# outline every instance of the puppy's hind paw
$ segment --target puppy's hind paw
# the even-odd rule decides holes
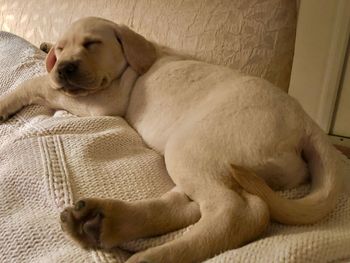
[[[60,216],[62,229],[70,235],[73,239],[79,243],[85,248],[100,248],[100,238],[101,226],[103,221],[104,215],[102,210],[95,206],[94,202],[89,202],[89,200],[81,200],[76,203],[74,207],[67,208],[62,212]]]

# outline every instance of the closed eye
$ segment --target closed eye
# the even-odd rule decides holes
[[[100,44],[103,42],[99,40],[87,40],[89,41],[85,41],[83,44],[84,48],[88,49],[94,45]]]

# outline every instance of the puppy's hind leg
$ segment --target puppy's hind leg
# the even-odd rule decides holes
[[[217,178],[222,178],[220,172],[214,175],[208,174],[208,170],[190,170],[194,167],[198,169],[204,166],[197,161],[191,160],[183,160],[187,165],[183,165],[179,168],[179,158],[176,158],[177,165],[173,165],[168,160],[167,167],[170,175],[176,174],[173,178],[177,185],[196,202],[200,204],[201,218],[190,230],[186,232],[179,238],[157,247],[152,248],[136,254],[129,259],[126,263],[137,263],[141,262],[160,263],[164,262],[171,263],[184,263],[201,262],[220,253],[230,249],[236,248],[258,237],[266,228],[269,222],[269,214],[267,205],[258,197],[247,193],[241,189],[234,190]],[[188,161],[192,164],[188,165]]]
[[[66,208],[61,214],[61,224],[62,228],[72,238],[85,248],[97,247],[107,249],[113,248],[124,242],[139,238],[159,235],[185,227],[198,221],[200,217],[199,208],[197,204],[189,199],[183,192],[173,189],[160,198],[130,202],[126,202],[114,199],[101,199],[93,198],[83,199],[77,202],[75,206]]]
[[[137,263],[141,262],[160,263],[164,262],[171,263],[183,263],[200,262],[216,255],[230,249],[236,248],[258,237],[265,229],[269,221],[268,210],[264,202],[259,198],[244,192],[242,197],[233,191],[226,189],[218,189],[218,195],[209,197],[201,196],[202,200],[200,205],[202,217],[194,226],[181,237],[157,247],[136,254],[129,259],[126,263]]]

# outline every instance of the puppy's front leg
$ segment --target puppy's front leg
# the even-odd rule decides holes
[[[0,96],[0,121],[4,121],[8,119],[12,115],[19,111],[25,106],[33,104],[43,104],[44,99],[47,88],[49,84],[46,76],[41,76],[26,81],[12,91]]]

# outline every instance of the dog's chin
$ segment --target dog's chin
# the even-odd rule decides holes
[[[53,88],[59,90],[64,93],[64,94],[72,97],[85,96],[95,93],[104,88],[99,85],[93,85],[89,86],[83,85],[78,84],[67,81],[53,81],[54,83]]]
[[[63,80],[55,78],[55,77],[51,79],[54,84],[53,87],[56,89],[60,90],[65,94],[72,97],[85,96],[98,92],[106,88],[110,85],[110,80],[111,79],[106,76],[102,78],[96,78],[93,82],[86,84],[88,83],[81,83],[75,82],[71,80]]]
[[[88,95],[95,93],[101,89],[85,89],[81,88],[79,89],[75,88],[73,89],[69,87],[61,87],[60,90],[65,94],[71,97],[87,96]]]

